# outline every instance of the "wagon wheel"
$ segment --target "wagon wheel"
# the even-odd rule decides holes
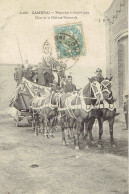
[[[19,111],[17,111],[16,116],[16,124],[15,122],[16,127],[19,127]]]

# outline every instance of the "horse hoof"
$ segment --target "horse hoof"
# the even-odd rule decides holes
[[[116,145],[114,144],[111,145],[113,146],[111,147],[116,148]]]
[[[44,134],[44,137],[49,138],[47,134]]]
[[[78,145],[77,147],[76,145],[75,150],[79,151],[80,149]]]
[[[63,141],[62,144],[64,146],[68,145],[66,143],[66,142]]]
[[[101,144],[98,144],[98,148],[101,149],[103,148]]]
[[[53,139],[54,137],[55,136],[51,135],[50,138]]]

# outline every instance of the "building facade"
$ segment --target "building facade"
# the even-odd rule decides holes
[[[109,8],[105,13],[106,29],[106,54],[107,52],[106,61],[106,72],[107,76],[112,75],[113,75],[112,86],[113,90],[113,94],[117,99],[116,104],[118,109],[122,110],[124,101],[124,97],[125,95],[128,91],[128,0],[114,0]]]

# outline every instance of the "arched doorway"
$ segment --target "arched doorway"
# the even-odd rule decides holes
[[[128,37],[127,35],[125,36],[121,36],[119,40],[118,41],[118,89],[119,103],[119,107],[121,108],[123,107],[124,99],[125,94],[128,92]]]

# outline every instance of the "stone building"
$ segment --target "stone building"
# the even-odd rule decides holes
[[[105,13],[106,29],[106,50],[107,54],[106,61],[106,72],[107,76],[112,75],[113,75],[112,86],[113,90],[113,94],[117,99],[116,105],[121,111],[123,106],[125,93],[127,93],[128,87],[128,0],[113,0],[113,1],[109,8]]]

